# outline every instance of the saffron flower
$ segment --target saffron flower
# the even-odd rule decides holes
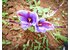
[[[32,12],[24,10],[20,10],[18,11],[17,12],[17,13],[19,16],[21,26],[24,30],[28,30],[26,29],[33,25],[34,27],[36,24],[38,19],[38,15],[34,12]]]
[[[40,19],[37,23],[35,27],[35,32],[40,32],[44,33],[48,30],[54,30],[54,25],[44,19]]]

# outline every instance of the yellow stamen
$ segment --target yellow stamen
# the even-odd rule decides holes
[[[31,20],[31,18],[28,18],[29,23]]]
[[[37,25],[42,26],[42,24],[40,23]]]

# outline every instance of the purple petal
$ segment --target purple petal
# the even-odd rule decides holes
[[[44,33],[48,30],[53,30],[54,28],[53,24],[49,23],[51,22],[45,21],[45,19],[40,19],[36,25],[35,28],[36,32],[43,32]]]
[[[35,30],[35,32],[40,32],[45,33],[46,32],[46,28],[42,27],[37,27],[36,25]]]
[[[35,26],[38,20],[38,15],[36,13],[27,11],[25,10],[19,10],[21,11],[17,11],[17,13],[20,17],[21,27],[25,30],[29,27],[33,25]]]
[[[40,18],[39,20],[40,22],[44,22],[47,21],[43,18]]]
[[[31,12],[30,16],[33,20],[32,26],[33,25],[35,25],[37,23],[38,19],[38,15],[36,13],[32,12]]]
[[[20,17],[20,21],[26,21],[28,20],[26,19],[30,17],[32,20],[32,24],[35,24],[36,23],[38,19],[38,15],[36,13],[27,11],[25,10],[19,10],[21,11],[17,11],[17,13]]]
[[[26,21],[27,19],[27,13],[29,13],[25,10],[19,10],[18,12],[17,10],[17,14],[21,17],[19,17],[20,21]]]
[[[47,29],[45,30],[53,30],[54,29],[54,25],[47,21],[46,20],[45,24],[42,25]]]
[[[24,30],[28,30],[26,29],[28,28],[32,25],[31,24],[23,22],[21,22],[21,26]]]
[[[21,28],[24,28],[22,29],[26,30],[28,30],[26,29],[30,27],[26,24],[21,24]]]
[[[26,17],[28,12],[25,10],[19,10],[18,12],[17,10],[17,15],[21,16],[22,17]]]

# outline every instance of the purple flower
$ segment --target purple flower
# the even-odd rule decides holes
[[[24,10],[21,10],[17,11],[17,13],[20,17],[19,16],[21,27],[25,30],[28,28],[33,25],[34,27],[36,24],[38,19],[38,15],[36,13]]]
[[[53,30],[54,28],[53,24],[52,24],[44,19],[40,19],[36,25],[35,28],[35,32],[40,32],[44,33],[48,30]]]

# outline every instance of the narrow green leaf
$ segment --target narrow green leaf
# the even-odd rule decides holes
[[[4,18],[8,18],[8,15],[7,17],[8,13],[4,12],[2,12],[2,17]]]
[[[9,13],[4,12],[2,12],[2,16],[5,16]]]
[[[8,21],[2,20],[2,23],[6,25],[10,24],[7,22]]]
[[[14,27],[14,28],[9,29],[12,30],[16,30],[16,31],[21,29],[19,28]]]
[[[38,45],[38,50],[40,50],[41,46],[40,42]]]
[[[2,44],[7,44],[5,45],[10,44],[11,44],[11,41],[7,40],[4,40],[3,38]]]
[[[45,43],[46,37],[45,35],[43,38],[43,45]]]
[[[26,50],[27,47],[26,44],[23,44],[23,50]]]
[[[7,0],[2,0],[3,3],[7,3]]]
[[[41,43],[36,40],[34,41],[38,44],[39,44]]]
[[[31,27],[29,27],[28,30],[32,31],[30,32],[35,32],[35,30],[33,26]]]
[[[55,33],[57,34],[54,33],[54,34],[57,39],[60,39],[64,41],[65,42],[69,41],[66,39],[68,38],[64,36],[59,33]]]
[[[26,45],[29,46],[29,44],[30,40],[29,39]]]
[[[38,46],[34,46],[34,50],[37,50]]]

